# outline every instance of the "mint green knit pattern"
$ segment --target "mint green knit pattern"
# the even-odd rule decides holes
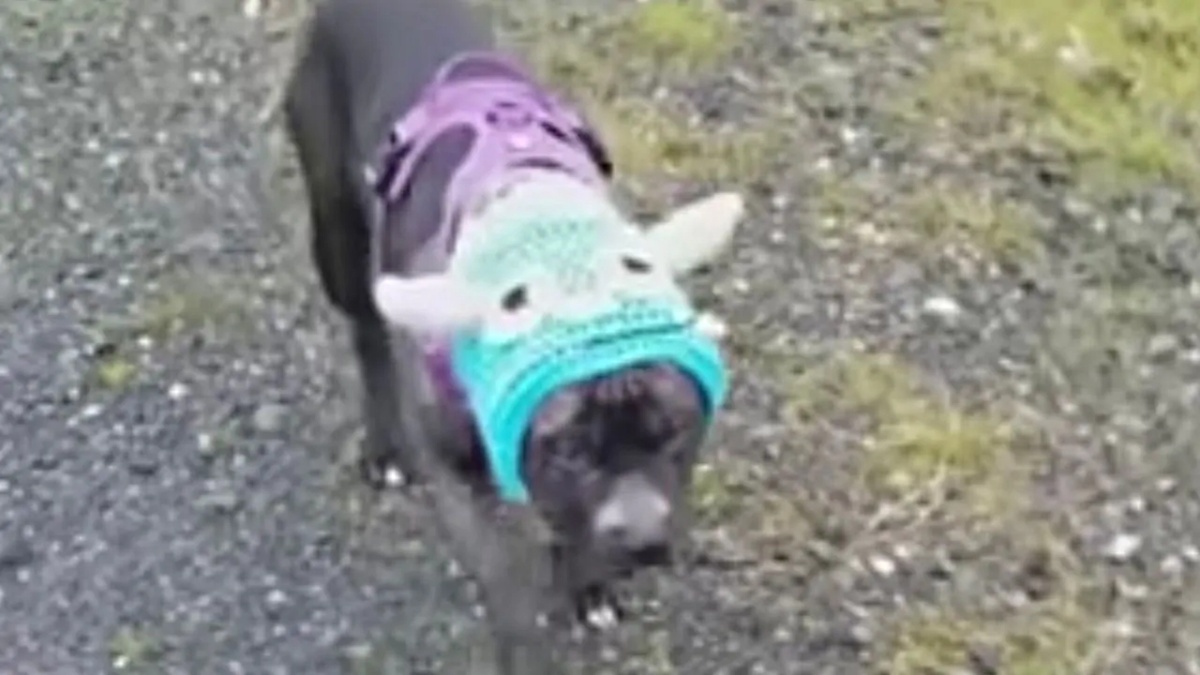
[[[529,497],[520,475],[520,448],[537,406],[559,388],[641,363],[670,361],[692,376],[704,392],[710,414],[724,402],[728,378],[718,345],[695,329],[695,313],[682,289],[644,253],[641,230],[623,220],[614,208],[600,200],[568,199],[561,203],[545,197],[502,204],[464,234],[449,271],[489,302],[481,328],[456,336],[452,343],[452,364],[485,442],[495,484],[504,498],[520,502]],[[518,285],[524,289],[519,306],[505,308],[505,299]],[[627,258],[650,264],[629,269]]]

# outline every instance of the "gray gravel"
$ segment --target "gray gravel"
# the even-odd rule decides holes
[[[330,366],[329,318],[312,311],[304,276],[287,231],[272,231],[260,184],[262,153],[259,118],[273,85],[264,74],[264,36],[231,5],[202,2],[165,2],[148,12],[142,2],[68,3],[4,9],[0,50],[0,303],[0,391],[0,672],[16,675],[91,675],[118,666],[184,673],[338,673],[344,648],[411,626],[405,640],[425,640],[426,652],[436,653],[437,633],[460,629],[465,607],[446,612],[440,559],[414,551],[376,562],[357,555],[333,481],[339,445],[348,442],[346,395]],[[96,385],[97,364],[111,351],[133,367],[132,381],[117,388]],[[155,311],[183,322],[171,332],[155,328]]]

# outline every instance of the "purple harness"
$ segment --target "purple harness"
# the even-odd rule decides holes
[[[443,197],[441,220],[432,237],[416,251],[408,266],[415,273],[441,272],[447,268],[464,216],[504,186],[498,182],[515,169],[536,167],[564,171],[588,183],[605,184],[612,175],[612,163],[594,132],[575,110],[541,89],[525,71],[508,58],[492,53],[467,53],[448,61],[436,74],[411,110],[396,123],[382,152],[382,164],[374,188],[384,207],[400,199],[425,151],[443,134],[465,128],[472,132],[471,147],[450,178]],[[463,400],[450,366],[445,340],[425,340],[426,367],[442,400]],[[372,279],[381,272],[387,221],[383,215],[374,219]]]

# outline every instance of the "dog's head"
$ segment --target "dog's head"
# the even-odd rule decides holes
[[[694,373],[655,356],[628,361],[635,364],[592,378],[564,377],[563,384],[529,376],[533,363],[550,369],[581,354],[579,336],[592,317],[610,318],[605,303],[614,298],[617,307],[645,289],[676,299],[681,293],[672,280],[711,260],[728,244],[744,209],[739,195],[723,193],[688,204],[637,235],[624,221],[603,221],[614,212],[603,195],[582,187],[548,181],[549,186],[580,203],[548,207],[532,185],[523,197],[516,189],[509,205],[495,206],[505,215],[462,229],[493,233],[494,248],[475,241],[449,273],[414,279],[385,276],[375,282],[375,300],[381,314],[393,324],[423,332],[449,332],[460,342],[456,370],[471,395],[476,414],[488,446],[498,487],[511,495],[519,482],[568,547],[599,564],[593,573],[602,577],[666,559],[695,454],[721,392],[713,392],[712,361]],[[550,249],[549,255],[530,264],[529,248]],[[469,273],[475,260],[482,261],[478,275]],[[669,303],[671,322],[681,307]],[[558,208],[584,221],[562,218]],[[570,229],[581,221],[585,237]],[[550,335],[566,335],[567,343],[556,342]],[[602,220],[590,230],[594,213]],[[545,386],[546,390],[531,395],[530,389]]]
[[[522,469],[532,500],[552,524],[566,547],[590,569],[575,571],[597,579],[623,574],[639,567],[664,564],[671,559],[673,542],[684,513],[683,501],[697,453],[708,422],[702,392],[692,378],[669,363],[638,366],[568,387],[547,398],[536,414],[524,446]]]

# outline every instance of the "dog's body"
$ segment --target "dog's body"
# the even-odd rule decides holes
[[[470,149],[470,136],[449,132],[434,140],[416,159],[400,199],[382,207],[366,170],[380,168],[380,155],[397,121],[419,104],[427,87],[446,64],[463,54],[493,51],[493,39],[457,0],[328,0],[318,6],[286,93],[287,128],[299,156],[310,203],[313,254],[323,288],[334,305],[349,319],[364,387],[367,436],[362,466],[369,480],[378,484],[394,469],[420,482],[431,481],[439,512],[462,561],[480,583],[498,641],[501,672],[529,675],[550,671],[553,658],[537,636],[541,558],[551,559],[550,585],[577,605],[605,597],[606,582],[635,568],[667,560],[693,461],[705,429],[702,395],[683,372],[668,363],[643,364],[573,385],[549,397],[538,409],[524,445],[521,469],[534,505],[553,530],[556,554],[515,560],[487,505],[495,501],[479,435],[461,401],[440,388],[416,319],[431,312],[424,304],[456,303],[403,289],[399,296],[378,283],[380,274],[397,287],[409,278],[441,272],[425,253],[449,220],[445,194]],[[682,209],[657,229],[713,241],[674,264],[683,271],[724,244],[740,214],[740,201],[726,199]],[[520,180],[504,181],[504,192],[581,190],[586,199],[608,200],[602,185],[582,185],[551,167],[510,169],[496,172],[522,175]],[[570,145],[603,176],[608,172],[600,146],[585,143]],[[498,193],[468,196],[486,203],[505,198]],[[459,214],[453,225],[484,226]],[[707,220],[717,222],[710,236],[697,227]]]

